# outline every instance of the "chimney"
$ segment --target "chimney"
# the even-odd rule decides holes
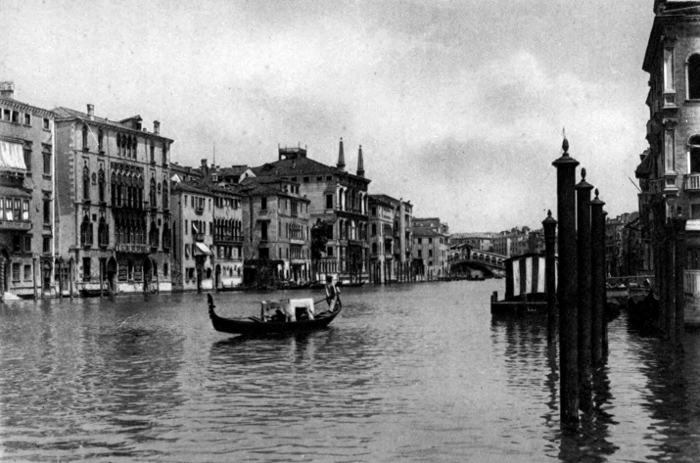
[[[206,179],[208,177],[209,171],[208,173],[207,159],[205,158],[206,159],[201,159],[201,170],[204,178]]]
[[[159,134],[160,128],[160,122],[156,120],[154,120],[153,123],[153,133],[157,135]]]
[[[363,146],[359,145],[358,154],[357,175],[361,177],[364,177],[365,173],[363,164],[363,156],[362,147]]]
[[[341,170],[344,170],[345,166],[344,151],[343,144],[343,140],[341,136],[339,144],[339,151],[337,164],[337,168]]]
[[[87,104],[87,111],[88,119],[90,120],[94,120],[94,105],[92,104]]]
[[[4,82],[0,82],[0,97],[8,99],[13,99],[14,95],[14,83],[11,81],[2,81]]]

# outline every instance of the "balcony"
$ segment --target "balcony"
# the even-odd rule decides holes
[[[133,244],[121,243],[116,245],[116,251],[119,252],[131,253],[142,254],[148,254],[150,249],[149,245],[145,244]]]
[[[31,230],[33,224],[29,221],[16,221],[0,220],[0,230],[11,230],[26,231]]]
[[[199,207],[199,206],[195,208],[195,214],[200,215],[202,215],[204,211],[204,207],[203,206]]]
[[[688,191],[700,191],[700,173],[692,173],[685,176],[684,190]]]

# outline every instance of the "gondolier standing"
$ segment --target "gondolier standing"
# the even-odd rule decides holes
[[[337,287],[333,281],[333,277],[331,275],[327,275],[326,278],[325,293],[326,291],[326,300],[329,306],[329,311],[333,312],[336,308],[337,303],[339,299],[340,290]]]

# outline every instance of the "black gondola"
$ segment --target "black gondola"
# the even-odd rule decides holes
[[[317,330],[327,327],[342,310],[342,305],[339,298],[334,311],[327,311],[319,313],[312,319],[292,321],[264,321],[259,317],[235,318],[227,318],[218,316],[214,310],[215,307],[212,295],[208,293],[208,310],[214,329],[218,331],[232,334],[257,335],[280,334],[301,332]]]

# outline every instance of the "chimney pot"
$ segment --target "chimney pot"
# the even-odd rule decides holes
[[[87,112],[89,120],[93,120],[94,118],[94,105],[92,104],[87,104]]]
[[[156,120],[154,120],[153,125],[153,133],[157,135],[159,134],[160,128],[160,122]]]
[[[0,82],[0,97],[11,99],[14,97],[14,83],[11,81],[2,81],[4,82]]]

